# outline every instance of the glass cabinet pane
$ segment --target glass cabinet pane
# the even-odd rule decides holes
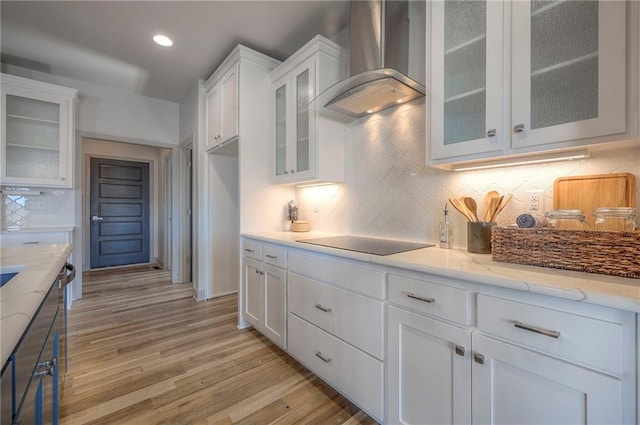
[[[296,172],[300,172],[309,170],[309,130],[310,132],[309,124],[310,120],[309,115],[309,110],[308,106],[310,101],[309,72],[308,69],[296,76]]]
[[[5,168],[7,177],[21,177],[51,179],[58,179],[60,172],[60,104],[42,101],[8,94],[6,98],[6,126],[5,130],[6,150]]]
[[[276,175],[280,176],[286,174],[286,91],[286,85],[283,85],[276,90],[276,104],[275,115],[276,125],[275,129],[276,133],[275,135],[276,143]]]
[[[531,125],[532,129],[547,127],[590,119],[598,117],[598,15],[599,1],[543,1],[533,0],[531,4]]]
[[[444,9],[444,145],[484,138],[486,122],[486,29],[487,13],[485,1],[445,1]]]

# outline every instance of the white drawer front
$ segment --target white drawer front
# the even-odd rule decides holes
[[[289,353],[296,358],[317,375],[335,388],[377,420],[381,421],[383,417],[383,382],[384,374],[383,363],[367,355],[294,315],[289,314],[288,324],[289,346]]]
[[[262,248],[262,259],[264,263],[270,264],[281,268],[286,269],[286,254],[287,256],[286,250],[280,247],[273,245],[268,244],[264,244]]]
[[[422,313],[442,318],[465,325],[470,325],[470,295],[468,291],[431,282],[395,275],[389,275],[389,302]]]
[[[245,256],[256,259],[262,261],[262,244],[257,241],[249,239],[244,239],[242,242],[242,251]]]
[[[493,334],[529,347],[580,363],[620,375],[623,371],[623,359],[624,345],[622,324],[560,311],[496,297],[479,294],[477,312],[478,320],[477,327],[484,332]]]
[[[379,359],[384,359],[384,303],[375,300],[315,281],[305,277],[289,272],[288,277],[288,310],[309,321],[326,331],[348,342]]]
[[[65,231],[53,231],[51,232],[31,232],[9,233],[4,233],[0,235],[0,246],[7,247],[26,245],[64,244],[71,243],[71,232]]]
[[[353,262],[333,260],[319,254],[313,255],[307,255],[297,252],[289,252],[288,258],[289,266],[289,270],[299,274],[371,297],[380,300],[384,300],[385,296],[384,273],[380,271],[360,266],[358,263]]]

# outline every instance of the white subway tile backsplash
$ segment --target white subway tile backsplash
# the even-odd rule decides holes
[[[560,176],[629,172],[640,175],[640,149],[632,148],[592,152],[590,159],[496,169],[461,172],[451,172],[425,167],[424,104],[402,106],[358,121],[348,127],[345,136],[345,181],[340,185],[298,188],[296,193],[301,219],[311,220],[312,230],[435,242],[444,206],[450,196],[470,195],[478,201],[480,212],[484,212],[484,195],[490,190],[496,190],[503,194],[512,193],[514,198],[497,219],[499,224],[513,223],[519,214],[527,211],[528,190],[542,190],[544,209],[552,209],[553,181]],[[450,214],[454,227],[454,246],[466,247],[466,220],[454,209]]]

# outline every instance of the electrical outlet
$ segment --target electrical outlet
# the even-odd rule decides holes
[[[529,211],[542,211],[543,209],[543,193],[539,191],[530,191],[529,193],[528,191],[529,197]]]

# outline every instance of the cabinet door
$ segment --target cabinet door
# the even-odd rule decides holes
[[[286,272],[282,269],[265,264],[263,265],[264,295],[263,305],[264,317],[264,327],[265,335],[282,348],[286,350]]]
[[[472,398],[473,402],[472,412],[474,424],[623,424],[622,403],[622,383],[617,379],[600,373],[479,335],[473,334]]]
[[[222,93],[222,102],[220,124],[220,143],[223,143],[233,138],[238,136],[238,66],[236,63],[221,80],[220,85]]]
[[[291,84],[292,90],[291,97],[293,116],[290,122],[294,127],[292,132],[290,169],[293,181],[301,181],[315,176],[315,144],[316,128],[315,124],[316,118],[315,114],[310,112],[309,104],[315,96],[316,86],[316,56],[313,56],[294,69],[291,74]]]
[[[431,69],[431,159],[440,159],[502,150],[504,137],[502,133],[503,75],[503,3],[495,1],[474,1],[470,2],[449,1],[432,3]]]
[[[52,94],[33,92],[21,88],[2,85],[2,129],[1,182],[7,184],[22,184],[26,185],[72,187],[72,145],[73,129],[69,127],[70,107],[69,100]]]
[[[279,182],[285,181],[289,178],[288,157],[287,141],[290,137],[288,134],[288,116],[287,107],[289,93],[288,76],[284,76],[272,84],[272,98],[275,103],[274,116],[273,114],[274,126],[273,132],[274,142],[274,171],[273,180]]]
[[[261,262],[243,256],[243,315],[246,320],[254,326],[258,327],[260,325],[262,290],[262,279]]]
[[[529,1],[513,2],[512,25],[512,75],[513,79],[512,104],[512,147],[518,148],[613,134],[624,132],[626,127],[625,98],[626,1],[571,1],[567,2]]]
[[[209,149],[218,145],[221,143],[221,114],[220,110],[222,105],[221,100],[221,95],[220,86],[216,84],[206,95],[206,112],[207,116],[206,125],[206,148]]]
[[[447,424],[471,424],[471,334],[469,330],[456,327],[427,317],[389,306],[388,311],[388,357],[387,380],[388,424],[442,425]]]

